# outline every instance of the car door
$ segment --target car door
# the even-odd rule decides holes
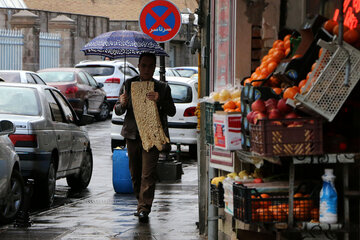
[[[99,109],[102,99],[100,100],[99,96],[100,94],[98,90],[99,90],[95,81],[95,84],[90,82],[88,77],[86,76],[88,75],[91,77],[87,72],[84,71],[80,72],[79,71],[78,75],[83,85],[86,86],[88,99],[87,97],[89,111],[94,111],[94,109]]]
[[[55,98],[50,89],[46,89],[45,92],[46,98],[49,104],[50,109],[52,114],[52,120],[51,122],[53,126],[54,136],[56,138],[58,155],[59,160],[58,165],[57,177],[61,177],[65,175],[70,163],[72,156],[72,135],[71,128],[67,121],[63,110],[59,103]]]
[[[87,148],[88,144],[88,140],[83,130],[75,124],[75,114],[71,107],[64,97],[57,91],[52,91],[60,106],[63,112],[67,126],[68,130],[71,134],[72,138],[71,139],[71,157],[68,166],[68,170],[74,169],[80,167],[83,156]]]
[[[36,84],[35,80],[34,79],[31,75],[30,73],[26,73],[25,75],[26,77],[27,83]]]
[[[102,88],[101,87],[100,88],[98,83],[89,73],[85,72],[84,73],[87,78],[89,82],[91,87],[92,87],[93,95],[94,107],[95,109],[100,108],[100,106],[103,102],[105,98],[106,94]]]

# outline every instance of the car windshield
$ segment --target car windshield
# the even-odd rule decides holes
[[[174,103],[191,103],[192,99],[192,90],[190,86],[185,85],[181,84],[169,83],[169,85],[171,89],[171,93]]]
[[[50,72],[38,72],[38,74],[44,81],[48,83],[51,82],[73,82],[75,78],[75,76],[74,72],[56,71],[52,71]]]
[[[191,69],[176,69],[176,70],[182,77],[186,77],[190,78],[192,75],[196,73],[196,71]]]
[[[11,114],[26,115],[35,116],[40,115],[40,107],[36,91],[35,89],[18,87],[0,86],[0,114]]]
[[[21,82],[21,80],[20,73],[16,72],[0,72],[0,78],[1,78],[6,82]]]
[[[90,75],[95,76],[109,76],[113,75],[114,71],[114,67],[113,66],[109,66],[93,65],[90,65],[86,66],[79,66],[75,68],[80,68],[88,72]]]
[[[181,75],[175,70],[169,69],[164,70],[166,71],[165,76],[170,76],[181,77]],[[160,68],[156,68],[154,72],[154,76],[159,76],[160,74]]]

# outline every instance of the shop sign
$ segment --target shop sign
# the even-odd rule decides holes
[[[215,50],[214,79],[215,89],[219,89],[223,88],[227,85],[232,83],[230,78],[231,74],[230,68],[231,62],[231,45],[230,38],[231,34],[230,30],[231,24],[231,9],[229,0],[216,0],[215,11]]]
[[[343,4],[344,20],[344,25],[352,29],[356,28],[358,25],[358,20],[360,17],[360,0],[344,0]],[[336,9],[334,13],[333,20],[338,21],[340,9]]]

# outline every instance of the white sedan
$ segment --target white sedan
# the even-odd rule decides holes
[[[83,189],[87,187],[91,179],[93,163],[89,137],[86,129],[80,126],[93,120],[93,116],[85,115],[80,121],[69,103],[59,90],[46,85],[32,84],[24,84],[0,83],[0,119],[4,119],[12,121],[16,126],[16,132],[9,136],[15,147],[16,152],[19,156],[21,165],[21,173],[25,179],[35,179],[34,191],[37,201],[43,206],[49,206],[53,203],[55,191],[55,184],[57,179],[66,177],[68,185],[75,190]]]
[[[168,118],[168,123],[170,139],[171,143],[178,144],[189,145],[189,152],[192,154],[196,154],[197,148],[197,136],[196,132],[197,120],[195,113],[198,101],[197,90],[197,81],[189,78],[171,77],[166,77],[168,83],[171,89],[171,93],[175,104],[176,110],[175,116]],[[116,115],[114,110],[112,115],[111,136],[111,144],[112,150],[118,146],[125,146],[125,141],[121,133],[122,126],[124,121],[124,117],[126,113],[120,116]]]
[[[20,210],[23,203],[24,197],[24,182],[22,177],[20,173],[20,163],[18,155],[16,153],[13,145],[8,137],[8,135],[15,132],[15,127],[12,122],[3,119],[0,123],[0,223],[3,224],[9,223],[15,219]]]

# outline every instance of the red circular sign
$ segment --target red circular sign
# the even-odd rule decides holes
[[[143,32],[151,37],[158,42],[165,42],[170,40],[176,36],[180,29],[181,25],[181,17],[180,13],[178,9],[172,2],[164,0],[154,0],[144,6],[144,7],[140,14],[139,21],[140,28]]]

